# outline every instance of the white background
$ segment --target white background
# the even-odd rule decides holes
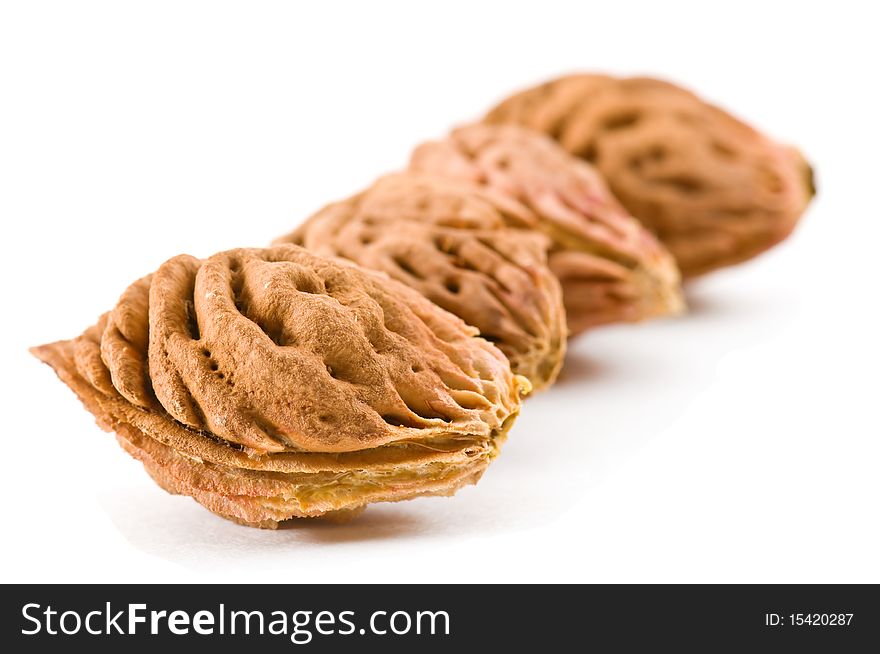
[[[878,375],[878,123],[878,17],[868,2],[689,3],[663,2],[407,3],[175,2],[5,2],[0,10],[0,218],[3,228],[2,415],[3,581],[297,581],[880,582]],[[572,344],[563,378],[554,389],[529,401],[502,455],[480,483],[455,496],[376,506],[348,526],[302,523],[277,533],[244,528],[218,519],[191,500],[161,492],[26,347],[75,335],[111,306],[127,284],[181,251],[203,256],[231,247],[264,245],[326,202],[349,195],[381,173],[402,166],[412,145],[480,114],[509,92],[551,76],[576,69],[661,75],[688,85],[781,139],[799,144],[817,167],[820,195],[789,242],[751,263],[713,275],[687,289],[693,313],[679,320],[598,330]]]

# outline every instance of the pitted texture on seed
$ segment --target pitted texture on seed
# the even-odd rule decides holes
[[[426,494],[450,494],[464,483],[476,481],[498,448],[518,411],[528,383],[512,374],[505,356],[462,321],[400,283],[347,262],[323,258],[291,244],[265,249],[230,250],[201,261],[183,254],[127,288],[116,307],[78,338],[34,348],[34,354],[51,365],[97,417],[167,490],[189,494],[215,512],[247,524],[274,526],[281,519],[357,510],[372,501],[391,501]]]
[[[534,215],[525,207],[502,194],[492,194],[470,183],[409,173],[386,176],[365,192],[322,209],[292,233],[277,241],[297,243],[319,254],[340,256],[372,269],[381,271],[419,291],[425,297],[479,329],[481,335],[495,343],[510,360],[514,371],[529,378],[536,389],[550,384],[557,375],[565,350],[565,320],[559,285],[547,266],[548,239],[539,233],[517,227],[534,227]]]
[[[561,281],[570,332],[576,333],[593,326],[610,322],[635,321],[679,312],[682,308],[678,271],[671,255],[637,220],[628,215],[610,192],[598,172],[588,164],[570,155],[545,135],[513,125],[492,125],[478,124],[457,129],[445,140],[425,143],[414,151],[410,165],[413,170],[466,180],[479,185],[492,195],[510,197],[531,213],[530,224],[550,237],[549,266]]]
[[[624,207],[653,231],[674,254],[684,276],[688,277],[749,259],[784,239],[791,232],[814,192],[810,167],[797,151],[776,143],[720,109],[709,104],[688,91],[667,82],[645,78],[615,78],[598,75],[573,75],[552,81],[514,95],[495,107],[484,120],[489,123],[515,123],[551,135],[569,152],[595,165]]]

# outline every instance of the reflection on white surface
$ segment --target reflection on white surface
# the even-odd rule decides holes
[[[538,528],[562,519],[578,501],[589,501],[591,489],[618,471],[632,454],[663,435],[697,397],[713,385],[718,364],[729,353],[770,338],[788,324],[797,310],[797,304],[771,294],[762,296],[728,295],[727,301],[710,300],[698,286],[689,291],[692,312],[685,318],[632,327],[615,327],[592,333],[572,344],[562,378],[553,390],[530,398],[501,456],[491,467],[478,486],[464,489],[452,498],[422,498],[409,502],[371,506],[363,515],[347,523],[337,524],[314,520],[293,521],[278,532],[246,528],[216,517],[187,497],[170,497],[144,477],[143,482],[99,494],[100,503],[124,537],[137,549],[200,573],[221,573],[245,559],[251,571],[282,569],[294,574],[304,566],[312,568],[315,559],[332,562],[338,554],[346,556],[356,548],[402,550],[468,538],[515,537],[516,532]],[[678,355],[685,346],[690,356]]]

